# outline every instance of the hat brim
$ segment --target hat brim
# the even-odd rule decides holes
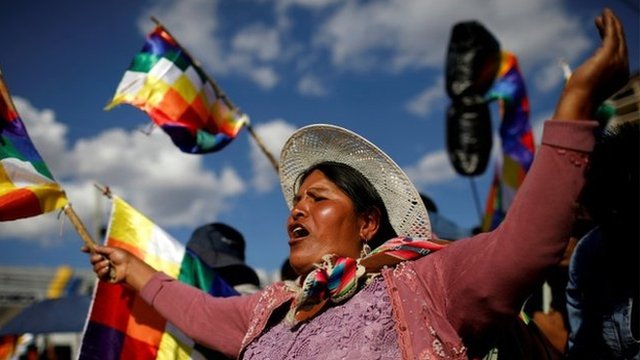
[[[228,283],[233,286],[244,284],[251,284],[260,287],[260,281],[258,276],[255,270],[248,266],[244,264],[233,264],[235,265],[230,265],[216,268],[217,273]]]
[[[198,243],[189,243],[186,247],[190,250],[203,261],[207,265],[212,268],[216,268],[228,266],[233,265],[240,265],[245,263],[242,260],[234,256],[218,251],[213,250],[210,248]]]
[[[345,164],[357,170],[371,182],[381,197],[388,213],[390,222],[397,235],[431,240],[431,227],[426,209],[417,190],[408,177],[394,161],[375,145],[359,135],[351,131],[334,125],[322,124],[316,124],[301,128],[292,134],[283,147],[280,157],[279,173],[282,191],[289,209],[291,209],[293,200],[299,184],[296,184],[301,174],[313,165],[326,161],[336,162]]]

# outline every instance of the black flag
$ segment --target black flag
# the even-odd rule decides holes
[[[454,168],[462,176],[474,176],[482,174],[486,169],[492,145],[492,136],[491,119],[488,105],[484,99],[486,93],[491,87],[499,69],[501,57],[500,46],[494,36],[479,23],[475,21],[469,21],[456,24],[452,29],[446,62],[446,90],[452,101],[447,112],[446,128],[447,134],[447,148],[450,160]]]
[[[492,145],[492,131],[489,108],[487,103],[482,99],[475,99],[478,101],[465,104],[464,102],[454,103],[449,106],[447,113],[446,128],[447,136],[446,141],[449,158],[456,172],[464,176],[474,176],[482,174],[485,170],[487,166]]]

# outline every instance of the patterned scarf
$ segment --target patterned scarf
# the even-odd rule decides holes
[[[297,294],[286,317],[286,321],[292,325],[308,320],[324,309],[328,303],[340,303],[354,295],[358,290],[361,279],[370,279],[379,274],[381,269],[385,266],[393,266],[401,262],[420,258],[445,246],[428,240],[405,237],[396,237],[387,241],[367,255],[358,259],[346,257],[340,257],[334,254],[322,256],[323,262],[315,265],[315,269],[306,276],[301,287],[296,283],[288,282],[290,290]]]

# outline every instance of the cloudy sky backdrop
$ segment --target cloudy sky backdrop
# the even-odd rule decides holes
[[[103,111],[134,54],[142,47],[144,35],[154,27],[149,17],[156,16],[199,61],[238,106],[249,115],[255,130],[277,158],[284,140],[298,127],[319,122],[338,124],[362,134],[386,151],[411,176],[418,188],[436,200],[440,213],[467,228],[479,222],[469,179],[455,174],[446,155],[444,114],[449,102],[444,90],[444,60],[452,26],[459,21],[479,20],[497,37],[503,48],[517,54],[525,78],[531,106],[531,118],[538,140],[542,121],[551,114],[563,82],[560,59],[576,67],[600,42],[592,19],[607,5],[620,16],[626,28],[633,72],[638,70],[638,0],[502,0],[480,1],[391,0],[387,1],[287,0],[82,1],[76,0],[62,2],[5,2],[0,9],[0,68],[33,141],[91,232],[106,222],[110,204],[97,193],[94,183],[106,185],[184,243],[194,228],[206,222],[224,221],[238,228],[248,240],[247,261],[252,266],[269,271],[277,269],[288,254],[285,226],[287,211],[274,169],[245,130],[223,151],[202,156],[182,154],[159,129],[148,136],[141,132],[150,122],[143,112],[126,105]],[[89,267],[85,255],[78,251],[82,243],[68,223],[54,213],[35,218],[0,224],[0,265]],[[483,207],[493,168],[491,164],[485,174],[474,179]],[[494,131],[498,125],[497,113],[493,107]]]

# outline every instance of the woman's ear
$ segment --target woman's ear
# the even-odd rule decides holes
[[[380,221],[381,215],[380,211],[376,208],[363,212],[362,218],[362,222],[360,228],[360,239],[367,242],[373,238],[378,231],[380,226]]]

